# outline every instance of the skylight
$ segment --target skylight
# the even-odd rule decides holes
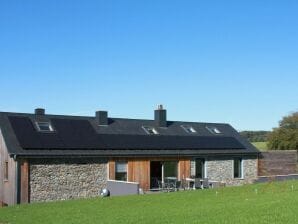
[[[197,133],[197,132],[192,126],[186,125],[181,125],[182,128],[188,133]]]
[[[213,134],[222,134],[222,132],[216,127],[207,127],[209,126],[206,127],[208,131],[209,131]]]
[[[38,131],[45,132],[50,132],[54,131],[53,127],[51,126],[50,122],[36,122],[36,126],[38,130]]]
[[[147,134],[154,135],[155,134],[159,134],[157,130],[154,128],[153,127],[143,126],[143,128]]]

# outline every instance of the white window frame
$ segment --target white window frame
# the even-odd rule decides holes
[[[239,157],[235,157],[234,159],[233,157],[232,163],[233,161],[232,167],[233,165],[232,173],[233,171],[232,175],[234,179],[244,179],[244,162],[243,158]],[[235,169],[234,164],[235,159],[239,159],[238,160],[240,159],[240,169],[241,167],[240,177],[235,177],[234,174]]]
[[[50,122],[44,121],[36,121],[35,123],[36,127],[39,132],[53,132],[54,130]],[[41,130],[39,124],[48,124],[50,130]]]
[[[117,163],[126,163],[126,181],[123,182],[128,182],[129,177],[128,176],[128,161],[124,160],[118,160],[120,161],[115,161],[115,169],[114,167],[115,171],[115,179],[116,181],[120,181],[122,180],[118,180],[116,179],[117,169]]]
[[[197,133],[196,129],[195,129],[190,125],[181,125],[181,126],[185,131],[186,132],[189,134],[193,134]]]
[[[196,167],[197,165],[195,161],[198,159],[204,160],[204,166],[203,167],[204,171],[202,179],[207,178],[207,159],[202,157],[193,157],[195,158],[191,158],[193,159],[191,160],[195,162],[195,167],[194,168],[196,171]]]
[[[154,127],[148,126],[142,126],[143,129],[147,134],[152,135],[158,135],[159,133]],[[153,134],[148,131],[148,129],[151,129],[153,133]]]
[[[161,169],[162,173],[161,171],[162,175],[161,173],[162,180],[161,180],[164,185],[165,182],[165,175],[164,177],[165,171],[165,162],[176,162],[177,168],[177,178],[179,178],[179,171],[180,173],[179,166],[179,161],[174,160],[172,161],[163,161],[161,162],[162,164],[161,168],[162,170]]]
[[[212,126],[206,126],[206,129],[211,133],[215,135],[218,135],[223,134],[221,130],[219,128]]]

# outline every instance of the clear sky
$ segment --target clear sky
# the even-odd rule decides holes
[[[98,109],[109,110],[109,116],[151,119],[157,104],[163,104],[168,110],[168,119],[175,120],[219,122],[230,123],[239,130],[268,130],[277,125],[281,117],[298,109],[298,0],[291,0],[209,1],[193,0],[153,0],[147,1],[83,0],[79,1],[73,0],[25,0],[2,0],[0,4],[0,111],[32,112],[35,107],[44,107],[48,113],[60,114],[91,115]]]

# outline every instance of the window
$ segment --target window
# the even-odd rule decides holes
[[[207,127],[207,130],[213,134],[221,134],[222,132],[216,127],[208,127],[207,125],[206,129]]]
[[[9,177],[8,172],[8,161],[5,161],[4,166],[4,180],[8,181],[6,180],[8,180],[8,175]]]
[[[197,158],[191,161],[191,177],[194,178],[204,178],[206,177],[205,170],[206,172],[205,167],[205,159],[201,158]]]
[[[181,125],[182,128],[188,133],[196,133],[197,132],[192,126],[186,125]]]
[[[54,130],[49,122],[36,122],[36,126],[38,130],[38,131],[45,132],[50,132],[54,131]]]
[[[127,162],[125,161],[120,161],[115,163],[115,180],[123,181],[127,181]]]
[[[242,168],[243,164],[242,163],[242,159],[240,158],[236,158],[235,157],[233,166],[234,170],[234,178],[243,178],[243,172]]]
[[[171,177],[177,177],[178,171],[178,162],[176,161],[165,161],[163,164],[163,166],[164,178]]]
[[[159,134],[155,128],[146,126],[143,126],[143,128],[147,134],[153,135],[154,134]]]

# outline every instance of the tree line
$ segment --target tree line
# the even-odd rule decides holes
[[[298,150],[298,112],[294,112],[282,118],[282,119],[279,123],[279,127],[273,129],[271,132],[267,131],[241,131],[240,134],[249,141],[252,142],[268,142],[268,148],[271,150]]]
[[[241,130],[240,135],[248,140],[248,141],[253,142],[267,142],[268,140],[268,136],[270,132],[268,131],[242,131]]]

